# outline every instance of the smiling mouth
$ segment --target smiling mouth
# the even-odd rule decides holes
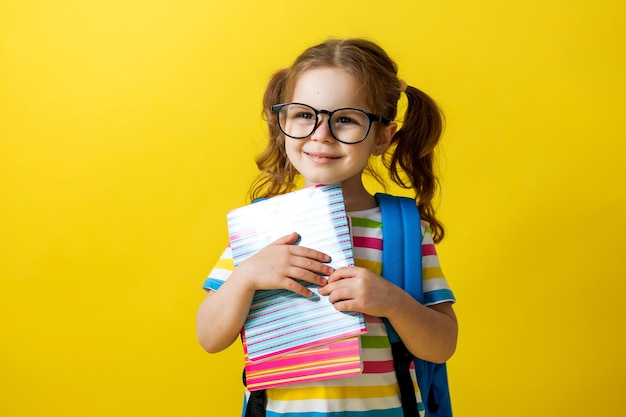
[[[327,162],[331,162],[340,159],[340,157],[326,154],[314,153],[304,152],[305,155],[310,159],[315,162],[322,163]]]

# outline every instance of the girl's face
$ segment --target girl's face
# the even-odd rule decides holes
[[[329,129],[327,114],[318,114],[318,128],[309,136],[302,139],[285,138],[285,149],[290,162],[305,179],[305,185],[343,183],[344,189],[352,184],[361,186],[361,175],[371,154],[381,154],[386,149],[396,128],[395,123],[388,126],[374,122],[365,140],[355,144],[344,144],[335,139]],[[341,108],[356,108],[371,112],[364,99],[356,79],[344,70],[333,68],[318,68],[304,72],[297,80],[291,102],[306,104],[318,110],[332,111]]]

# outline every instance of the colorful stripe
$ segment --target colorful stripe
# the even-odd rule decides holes
[[[373,238],[353,236],[353,242],[354,246],[362,248],[368,248],[373,249],[382,250],[382,240],[377,239]]]

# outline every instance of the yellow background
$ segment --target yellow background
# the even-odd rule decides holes
[[[200,285],[226,243],[225,211],[245,203],[245,192],[256,171],[252,160],[265,141],[259,106],[267,78],[274,69],[288,65],[302,49],[330,36],[366,36],[381,43],[399,64],[402,77],[436,97],[448,117],[441,155],[442,192],[440,213],[449,235],[439,248],[442,264],[459,301],[456,307],[461,326],[458,350],[449,367],[456,416],[614,416],[622,407],[625,344],[623,298],[626,261],[625,121],[626,109],[625,7],[618,1],[454,1],[319,2],[249,1],[3,0],[0,9],[0,416],[237,416],[241,397],[241,359],[238,345],[214,357],[204,353],[195,340],[195,310],[203,295]]]

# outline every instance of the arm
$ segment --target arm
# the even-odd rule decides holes
[[[328,284],[320,290],[320,294],[330,294],[329,299],[339,311],[355,311],[374,316],[387,318],[410,352],[419,358],[433,362],[444,362],[451,357],[455,350],[458,332],[456,317],[452,308],[452,303],[446,302],[428,307],[419,303],[409,294],[380,276],[367,269],[358,267],[339,268],[329,277]]]
[[[452,356],[456,348],[458,333],[458,324],[451,302],[446,302],[429,306],[422,305],[401,289],[396,287],[398,292],[396,302],[390,305],[386,316],[410,352],[422,359],[437,363],[443,363]]]
[[[210,291],[203,300],[198,310],[196,322],[197,339],[206,351],[216,353],[230,346],[237,337],[242,328],[248,314],[255,291],[262,289],[286,289],[305,296],[311,296],[311,291],[294,280],[297,279],[324,286],[326,279],[320,275],[330,275],[334,269],[324,263],[330,260],[327,255],[315,250],[294,245],[299,238],[295,232],[278,240],[244,261],[237,267],[217,291]]]

